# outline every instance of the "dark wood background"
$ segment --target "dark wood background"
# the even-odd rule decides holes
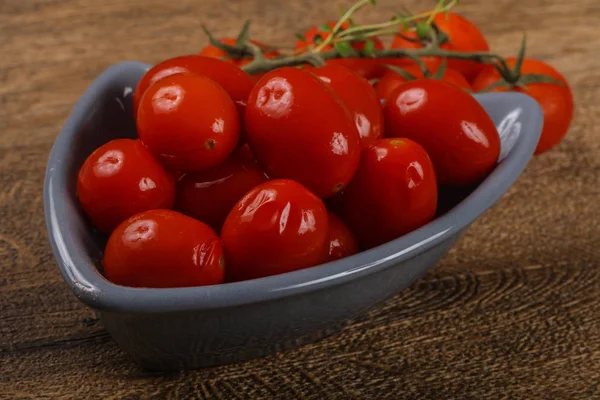
[[[118,349],[89,310],[82,306],[63,284],[47,244],[42,207],[42,183],[46,159],[54,139],[75,101],[90,82],[111,63],[127,59],[155,62],[176,55],[197,52],[206,42],[199,25],[204,21],[219,35],[233,35],[248,16],[255,20],[254,38],[270,43],[291,43],[292,33],[336,14],[340,2],[317,0],[272,1],[266,0],[177,0],[0,0],[0,398],[129,399],[164,398],[303,398],[562,399],[600,398],[600,64],[600,2],[596,0],[465,0],[459,8],[482,27],[494,49],[506,55],[516,53],[523,30],[528,32],[530,55],[550,62],[565,74],[573,86],[577,108],[574,124],[565,141],[555,150],[533,160],[522,177],[499,204],[478,221],[440,265],[419,282],[336,335],[315,344],[243,364],[165,375],[152,374],[139,369]],[[424,5],[417,0],[381,0],[377,10],[364,15],[363,22],[386,18],[402,3],[416,9]]]

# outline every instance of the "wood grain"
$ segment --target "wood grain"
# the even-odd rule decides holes
[[[497,51],[508,55],[516,52],[523,30],[528,32],[530,55],[549,61],[565,74],[573,87],[577,108],[575,120],[566,140],[555,150],[533,160],[520,180],[497,206],[483,216],[435,270],[411,287],[334,336],[314,344],[255,361],[210,369],[158,376],[138,369],[115,345],[92,313],[78,302],[62,282],[49,249],[43,219],[41,188],[46,158],[55,137],[75,101],[99,72],[114,62],[127,59],[155,62],[171,56],[195,52],[206,43],[199,25],[205,21],[219,36],[234,35],[245,18],[255,19],[254,37],[270,43],[289,43],[293,33],[335,14],[339,4],[315,0],[274,1],[262,0],[199,1],[115,0],[2,0],[0,10],[0,398],[5,399],[181,399],[271,398],[276,399],[415,399],[585,399],[600,398],[600,102],[600,37],[596,34],[600,21],[600,3],[596,0],[501,0],[494,2],[463,1],[460,9],[480,25]],[[364,22],[380,20],[399,8],[397,0],[380,0],[377,10],[364,14]],[[413,10],[423,6],[420,1],[402,1]]]

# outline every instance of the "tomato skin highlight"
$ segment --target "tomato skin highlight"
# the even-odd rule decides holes
[[[155,208],[171,208],[174,202],[175,194],[175,181],[173,176],[162,167],[140,140],[126,139],[115,139],[97,148],[85,161],[78,173],[77,186],[77,195],[81,206],[92,222],[98,229],[106,233],[110,233],[123,221],[136,213]]]
[[[472,184],[484,178],[495,168],[500,152],[500,139],[494,123],[485,110],[472,95],[454,85],[442,81],[430,79],[419,79],[400,86],[388,97],[384,107],[384,114],[386,122],[386,136],[407,138],[413,140],[423,146],[433,161],[440,184],[453,185],[467,185]]]
[[[314,266],[321,263],[326,259],[328,250],[328,222],[327,211],[323,202],[306,188],[294,181],[286,179],[276,179],[264,183],[251,190],[236,204],[227,217],[221,233],[227,261],[227,281],[238,281],[274,275]]]
[[[464,52],[484,52],[489,51],[489,46],[483,34],[475,24],[460,14],[449,12],[447,16],[443,13],[438,13],[433,20],[440,30],[448,36],[449,40],[441,45],[441,49]],[[472,82],[483,67],[482,65],[473,61],[456,59],[448,59],[448,67],[464,75],[468,82]],[[391,46],[393,48],[400,48],[415,49],[423,47],[423,43],[407,40],[400,36],[396,35]],[[418,37],[415,31],[402,31],[402,35],[411,39],[417,39]]]
[[[377,140],[364,150],[356,176],[342,196],[345,221],[356,236],[362,248],[369,249],[395,239],[418,228],[432,220],[435,214],[437,205],[437,182],[435,169],[425,149],[414,141],[403,138]]]
[[[358,132],[349,112],[339,97],[321,80],[309,72],[295,68],[287,67],[268,72],[255,86],[250,95],[246,112],[245,124],[247,141],[258,162],[269,177],[292,179],[297,181],[321,198],[329,197],[342,190],[350,181],[354,175],[360,158],[360,141]]]
[[[538,60],[525,58],[521,70],[521,74],[542,74],[553,78],[563,83],[563,86],[552,83],[538,83],[526,85],[527,90],[517,87],[510,90],[523,93],[534,98],[540,105],[544,114],[544,125],[541,136],[535,151],[536,155],[542,154],[557,145],[565,136],[573,119],[574,111],[574,103],[572,91],[565,77],[554,68],[546,63]],[[482,91],[501,79],[500,75],[494,67],[486,66],[473,83],[474,91]],[[516,62],[516,57],[506,58],[508,64],[512,69]],[[499,87],[492,91],[500,92],[508,90],[507,88]]]
[[[201,172],[185,174],[177,183],[175,209],[207,224],[213,228],[216,232],[220,232],[222,226],[228,214],[235,204],[251,189],[266,181],[267,178],[257,164],[248,146],[244,145],[237,150],[233,155],[222,163],[210,169]]]
[[[352,255],[358,253],[359,249],[355,236],[348,227],[338,216],[331,212],[328,212],[328,219],[329,226],[328,235],[329,245],[327,262],[329,262],[344,258]]]
[[[137,127],[139,136],[157,158],[170,169],[185,172],[198,172],[215,166],[224,161],[237,146],[240,134],[240,121],[235,106],[225,90],[208,78],[188,73],[182,73],[169,76],[158,81],[145,92],[141,100],[138,112]]]
[[[388,70],[382,77],[375,88],[379,100],[384,102],[397,87],[410,81],[400,74],[392,70]],[[450,83],[472,92],[472,88],[463,75],[451,69],[446,69],[441,80]],[[410,66],[403,69],[416,78],[424,78],[422,69],[417,66]],[[436,73],[438,66],[434,69],[430,70],[432,74]]]
[[[208,225],[174,211],[155,209],[136,214],[125,221],[114,230],[107,243],[102,262],[105,276],[112,282],[121,286],[158,288],[200,286],[220,284],[224,279],[224,259],[222,245],[218,236]]]
[[[246,102],[249,94],[254,84],[252,77],[232,63],[214,58],[197,55],[186,55],[165,60],[149,69],[140,80],[134,92],[133,102],[134,106],[134,115],[137,116],[140,100],[147,89],[158,81],[168,76],[181,73],[191,73],[209,78],[221,86],[228,94],[234,102],[241,118],[243,118],[245,112]]]
[[[353,71],[345,67],[333,65],[328,65],[323,67],[312,69],[311,72],[317,76],[323,81],[328,84],[344,103],[352,116],[360,136],[361,144],[365,146],[383,137],[384,124],[383,115],[383,109],[377,97],[373,88],[369,82]]]

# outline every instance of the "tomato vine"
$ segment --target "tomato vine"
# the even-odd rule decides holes
[[[342,10],[340,18],[331,26],[324,24],[320,29],[328,33],[325,38],[318,34],[314,43],[299,51],[288,52],[274,47],[262,48],[249,40],[250,21],[246,21],[233,46],[221,42],[214,37],[204,25],[202,27],[211,44],[227,53],[228,57],[245,58],[252,60],[241,68],[251,75],[264,73],[281,67],[305,65],[322,66],[329,60],[344,58],[411,58],[426,72],[426,66],[421,60],[425,57],[437,57],[447,59],[467,60],[494,66],[503,79],[491,87],[481,91],[493,90],[499,86],[524,88],[526,84],[537,83],[550,83],[562,85],[560,81],[542,74],[521,74],[520,70],[521,62],[517,62],[513,68],[509,67],[505,58],[498,54],[488,51],[464,52],[445,49],[440,46],[448,40],[447,35],[434,23],[435,15],[442,13],[447,14],[459,4],[459,0],[438,0],[437,5],[430,11],[414,14],[407,10],[392,16],[390,20],[375,24],[361,25],[354,22],[353,17],[358,11],[369,5],[376,6],[376,0],[359,0],[347,10]],[[422,42],[422,47],[414,49],[404,48],[375,49],[371,38],[375,36],[402,36],[401,29],[406,32],[415,31],[417,39],[404,38],[410,40],[416,40]],[[524,35],[519,52],[519,61],[525,59],[526,39]],[[280,50],[281,56],[270,58],[264,57],[265,51]],[[362,40],[366,44],[360,49],[354,48],[351,44]],[[350,25],[345,29],[341,29],[344,24]],[[303,39],[303,34],[297,34],[298,38]]]

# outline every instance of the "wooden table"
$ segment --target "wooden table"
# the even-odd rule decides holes
[[[115,345],[91,312],[79,303],[62,282],[48,246],[43,217],[41,189],[46,159],[53,141],[75,101],[91,81],[110,64],[127,59],[155,62],[172,56],[195,52],[206,43],[199,24],[206,22],[218,36],[235,34],[246,17],[255,18],[254,38],[268,42],[290,42],[291,34],[337,13],[338,4],[319,0],[272,1],[266,0],[197,1],[131,0],[4,0],[0,4],[0,397],[4,399],[35,398],[95,399],[198,398],[299,398],[489,399],[587,399],[600,397],[600,127],[600,2],[596,0],[531,0],[465,1],[459,8],[482,27],[496,51],[509,55],[516,52],[523,30],[528,32],[530,55],[550,62],[566,75],[574,90],[577,107],[575,121],[566,139],[557,149],[533,160],[520,180],[496,207],[478,221],[442,263],[422,280],[337,334],[318,343],[248,363],[160,376],[138,369]],[[381,0],[377,10],[364,14],[363,22],[387,18],[404,0]],[[419,0],[407,1],[406,5],[418,9]]]

